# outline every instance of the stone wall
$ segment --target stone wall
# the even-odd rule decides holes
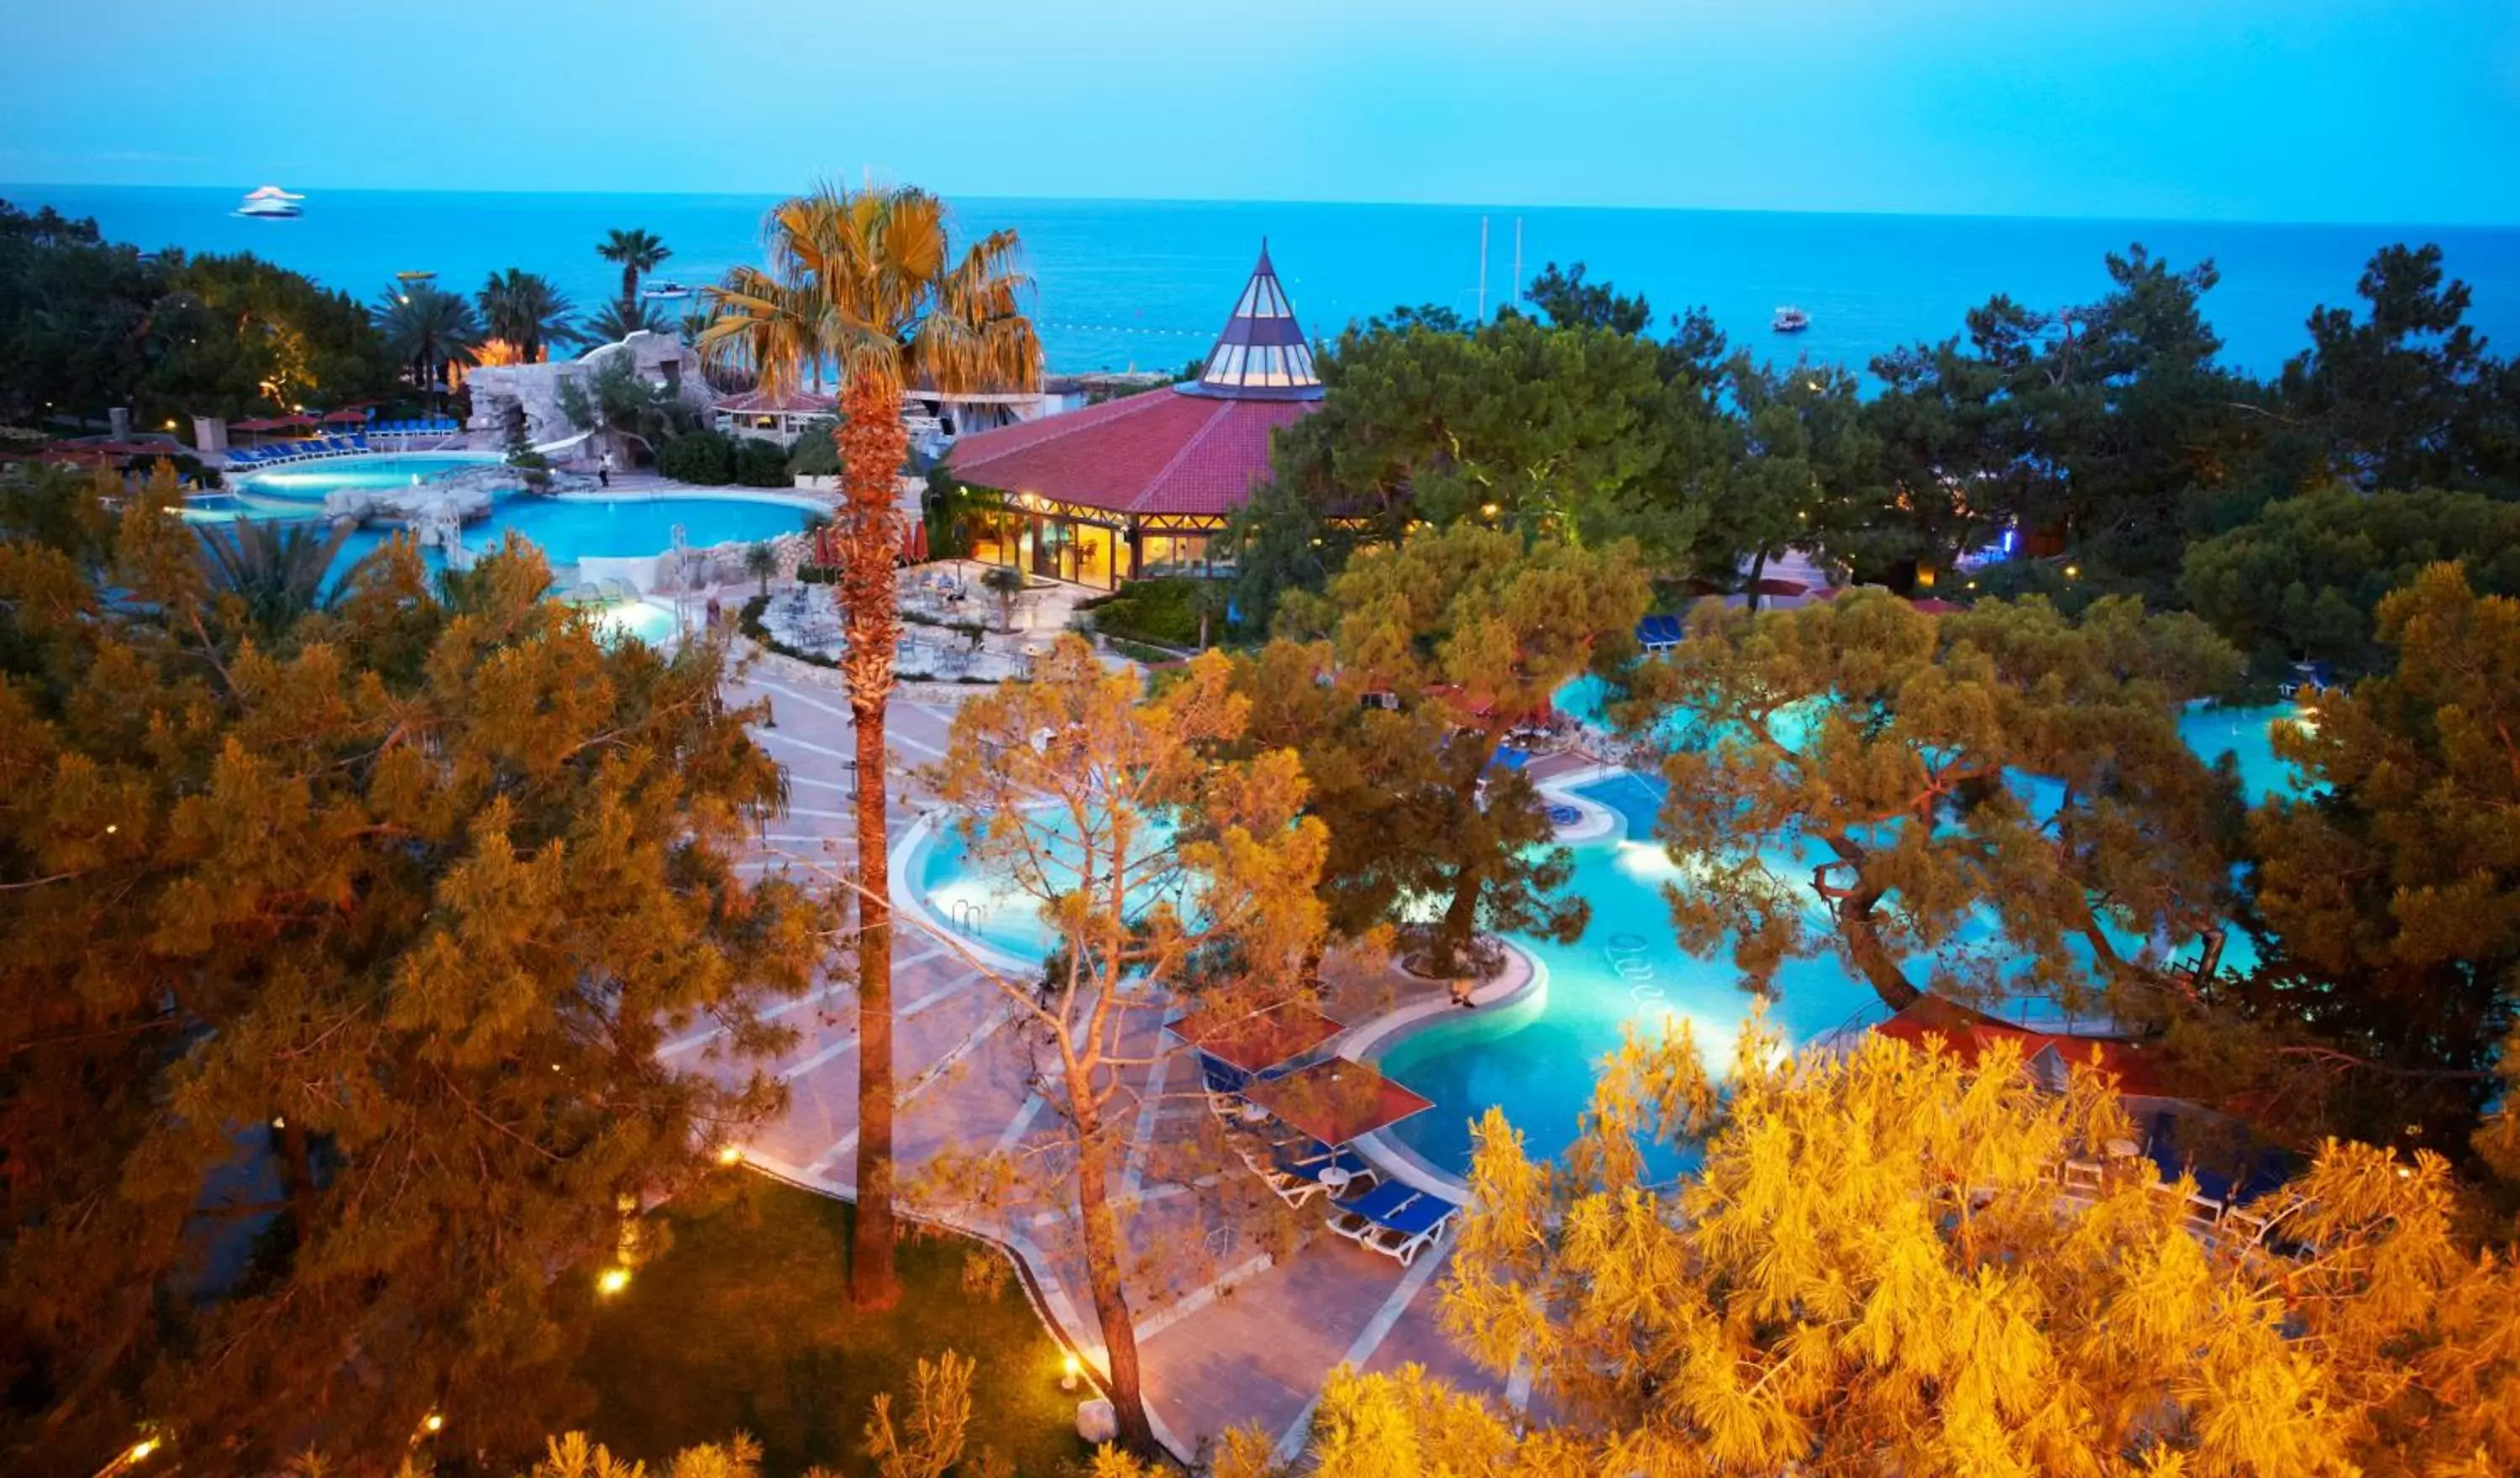
[[[582,429],[570,422],[562,404],[561,385],[572,380],[582,384],[608,364],[626,356],[635,373],[653,385],[676,384],[680,398],[704,418],[713,400],[696,351],[672,335],[641,331],[618,342],[600,346],[573,360],[477,368],[465,377],[472,401],[468,429],[496,440],[504,436],[511,407],[523,407],[528,441],[542,446],[581,434]]]

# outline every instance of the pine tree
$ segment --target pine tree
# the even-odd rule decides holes
[[[1931,988],[1948,993],[2050,992],[2076,1004],[2097,989],[2142,987],[2115,1006],[2141,1019],[2160,1015],[2159,991],[2180,991],[2151,943],[2190,939],[2223,918],[2239,805],[2230,778],[2211,772],[2182,742],[2175,723],[2182,701],[2228,682],[2234,655],[2191,616],[2147,616],[2133,600],[2104,601],[2076,622],[2037,599],[1935,617],[1888,595],[1858,591],[1822,605],[1756,615],[1702,605],[1678,651],[1638,671],[1639,713],[1669,718],[1651,731],[1670,788],[1659,829],[1692,882],[1669,893],[1682,944],[1702,954],[1727,946],[1751,984],[1764,986],[1781,961],[1834,946],[1894,1009],[1921,994],[1906,961],[1922,956]],[[1805,916],[1804,888],[1827,905],[1824,924]]]
[[[1107,671],[1080,637],[1060,637],[1032,679],[968,699],[957,716],[946,756],[932,776],[938,797],[957,812],[970,858],[1037,907],[1057,945],[1042,977],[1014,978],[984,970],[1035,1055],[1035,1089],[1054,1112],[1057,1130],[1018,1163],[1003,1167],[950,1155],[930,1183],[968,1192],[1012,1179],[1041,1184],[1047,1200],[1072,1206],[1121,1435],[1137,1451],[1153,1451],[1125,1276],[1130,1260],[1118,1191],[1151,1050],[1147,1040],[1170,1005],[1197,998],[1252,1009],[1296,999],[1322,931],[1322,910],[1313,893],[1327,840],[1321,823],[1299,816],[1306,788],[1295,754],[1282,748],[1233,761],[1220,755],[1242,735],[1248,703],[1231,691],[1227,659],[1207,652],[1153,697],[1144,698],[1134,670]]]
[[[1524,775],[1490,767],[1510,732],[1550,714],[1554,692],[1594,665],[1634,649],[1632,631],[1648,599],[1632,546],[1593,548],[1462,523],[1415,533],[1399,546],[1361,553],[1321,597],[1293,596],[1281,610],[1281,632],[1318,645],[1273,647],[1242,669],[1258,743],[1293,746],[1322,783],[1313,806],[1336,838],[1327,878],[1342,933],[1395,920],[1406,903],[1422,896],[1443,904],[1428,940],[1435,971],[1448,975],[1472,969],[1481,931],[1529,930],[1571,941],[1590,918],[1584,901],[1564,893],[1573,867],[1566,849],[1553,847],[1545,806]]]
[[[206,1470],[268,1471],[288,1453],[377,1452],[438,1411],[493,1448],[546,1429],[598,1272],[620,1255],[620,1209],[707,1174],[713,1147],[779,1104],[776,1086],[742,1062],[784,1039],[756,1008],[806,988],[822,954],[823,911],[786,883],[745,883],[734,861],[783,798],[782,777],[718,694],[723,652],[703,644],[668,659],[545,598],[549,569],[516,540],[438,592],[407,541],[362,565],[329,605],[284,624],[214,582],[162,476],[120,516],[111,570],[30,538],[0,539],[0,1188],[9,1215],[0,1275],[0,1448],[13,1471],[90,1470],[146,1419]],[[665,1036],[703,1018],[732,1027],[735,1070],[680,1070],[654,1055]]]

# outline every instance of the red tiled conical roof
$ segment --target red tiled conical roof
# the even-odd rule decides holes
[[[1082,410],[966,436],[955,444],[948,458],[954,476],[971,484],[1128,514],[1221,515],[1240,505],[1268,470],[1269,433],[1317,408],[1313,402],[1275,400],[1213,400],[1156,389]]]
[[[1130,515],[1220,515],[1239,506],[1268,471],[1270,432],[1315,410],[1324,392],[1308,347],[1263,244],[1260,258],[1198,380],[1068,413],[963,437],[948,457],[953,475],[971,484]]]

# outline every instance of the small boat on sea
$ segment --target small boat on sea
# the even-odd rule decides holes
[[[418,270],[399,271],[395,275],[397,280],[407,285],[413,285],[432,282],[438,275],[435,271]]]
[[[1782,334],[1800,333],[1808,329],[1811,321],[1809,314],[1797,306],[1785,305],[1776,309],[1772,323],[1772,331]]]
[[[642,290],[642,297],[653,299],[684,299],[693,295],[693,289],[671,279],[649,282]]]
[[[303,214],[299,203],[305,197],[288,192],[275,185],[266,185],[247,194],[235,214],[242,216],[259,218],[293,218]]]

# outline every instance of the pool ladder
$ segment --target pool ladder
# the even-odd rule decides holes
[[[949,921],[956,930],[968,936],[976,937],[987,914],[983,906],[972,900],[955,900],[949,908]]]

